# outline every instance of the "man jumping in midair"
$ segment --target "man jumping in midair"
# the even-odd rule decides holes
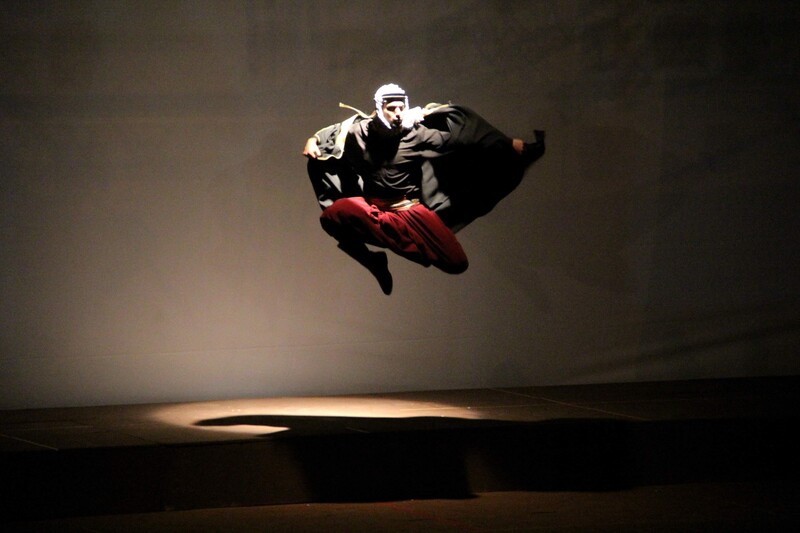
[[[469,109],[460,106],[429,104],[424,108],[410,108],[405,91],[393,83],[379,87],[375,95],[375,112],[368,116],[360,112],[346,121],[322,129],[307,140],[303,153],[309,160],[309,173],[323,211],[320,219],[323,229],[338,241],[340,248],[371,271],[385,294],[392,293],[392,280],[385,252],[371,251],[367,245],[385,248],[426,267],[432,265],[447,273],[460,274],[468,268],[468,259],[454,232],[485,213],[519,184],[525,169],[544,154],[544,131],[536,130],[533,144],[507,137]]]

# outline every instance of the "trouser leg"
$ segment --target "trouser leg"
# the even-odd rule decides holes
[[[377,280],[383,292],[388,295],[392,293],[393,280],[389,270],[387,258],[385,252],[376,252],[369,250],[365,243],[368,239],[371,244],[379,244],[369,238],[362,227],[364,215],[360,213],[367,204],[349,199],[339,200],[325,210],[320,219],[323,229],[338,241],[340,249],[370,271]]]
[[[407,210],[394,212],[381,210],[370,204],[360,197],[339,199],[334,204],[324,210],[321,216],[322,227],[343,245],[350,247],[359,242],[386,248],[410,260],[425,266],[432,265],[448,273],[456,274],[465,271],[468,266],[468,260],[454,233],[446,226],[436,214],[421,204]]]
[[[369,204],[361,197],[349,197],[337,200],[322,212],[320,222],[324,230],[338,241],[348,246],[358,243],[364,243],[383,247],[387,247],[380,236],[380,223],[379,218],[381,211],[376,207]]]
[[[468,267],[468,259],[462,247],[452,230],[444,224],[435,212],[422,205],[418,205],[410,209],[387,214],[386,226],[391,227],[397,235],[396,239],[397,253],[411,260],[427,266],[429,264],[447,273],[456,274],[464,272]],[[391,233],[387,229],[384,233]]]

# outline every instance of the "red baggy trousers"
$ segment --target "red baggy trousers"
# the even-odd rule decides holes
[[[320,218],[323,229],[343,245],[351,245],[359,242],[389,249],[401,256],[424,266],[432,265],[447,273],[456,274],[464,272],[468,266],[468,260],[464,251],[452,230],[445,225],[437,214],[422,204],[417,204],[407,209],[394,211],[381,209],[362,197],[350,197],[337,200],[323,211]]]

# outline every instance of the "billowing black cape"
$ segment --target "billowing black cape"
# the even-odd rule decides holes
[[[450,138],[443,148],[441,156],[424,162],[421,189],[421,201],[437,213],[450,228],[456,232],[477,218],[486,214],[520,183],[524,170],[509,138],[473,111],[463,106],[427,104],[423,125],[450,133]],[[351,125],[361,120],[370,120],[368,116],[360,113],[340,123],[324,128],[316,133],[322,156],[308,161],[308,173],[321,208],[326,208],[339,198],[363,195],[362,180],[342,156],[347,133]]]

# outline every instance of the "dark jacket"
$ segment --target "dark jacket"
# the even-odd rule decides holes
[[[524,171],[510,138],[495,128],[476,113],[463,106],[430,104],[425,108],[424,127],[441,131],[447,142],[435,147],[437,157],[426,158],[422,161],[419,197],[423,203],[438,214],[451,229],[457,231],[477,218],[486,214],[519,184]],[[350,154],[344,158],[346,146],[348,151],[361,149],[352,139],[353,132],[364,127],[358,123],[373,118],[359,113],[342,122],[327,127],[315,133],[323,156],[308,161],[308,173],[320,206],[323,210],[341,197],[364,196],[364,179],[370,178],[358,174]]]

